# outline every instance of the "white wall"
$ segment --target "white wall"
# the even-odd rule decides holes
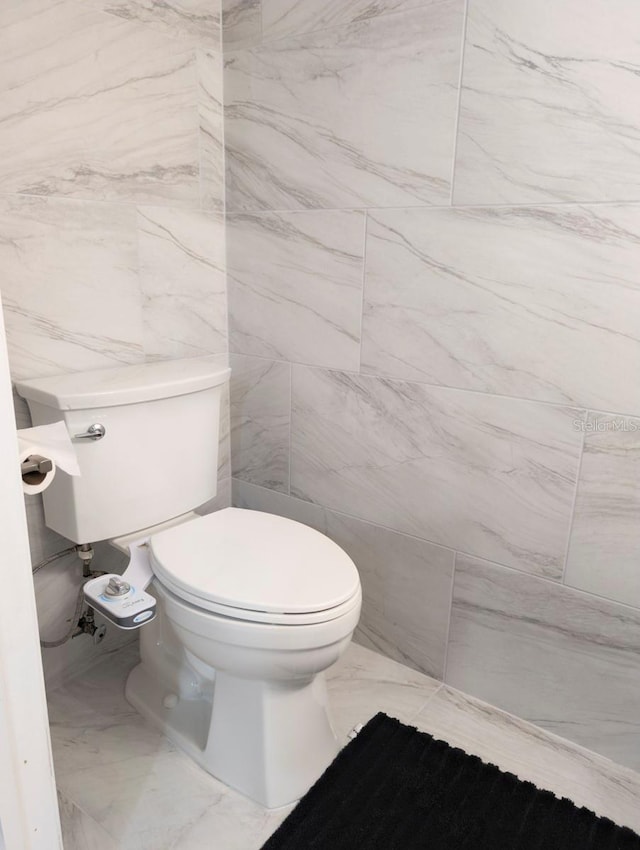
[[[58,814],[38,632],[25,513],[19,475],[19,464],[3,321],[0,314],[0,530],[3,545],[0,561],[0,581],[4,590],[0,595],[0,818],[8,850],[61,850],[62,844]]]

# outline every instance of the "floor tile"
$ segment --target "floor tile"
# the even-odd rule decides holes
[[[138,660],[137,647],[131,646],[108,658],[72,683],[50,695],[56,773],[59,786],[65,850],[214,850],[258,850],[292,808],[268,811],[221,784],[180,753],[128,706],[122,693],[127,672]],[[637,801],[640,791],[640,776],[537,728],[353,643],[342,660],[328,672],[329,693],[336,727],[344,743],[349,730],[381,710],[559,794],[571,795],[576,801],[633,828],[640,829]],[[75,745],[78,752],[72,759],[64,752]]]
[[[327,674],[330,708],[335,730],[340,740],[344,743],[349,732],[360,723],[364,724],[380,710],[406,722],[411,720],[442,684],[438,681],[401,665],[353,642],[345,655]]]
[[[114,839],[100,826],[73,803],[68,800],[59,791],[58,800],[64,850],[85,850],[89,847],[93,850],[118,850],[118,846]]]

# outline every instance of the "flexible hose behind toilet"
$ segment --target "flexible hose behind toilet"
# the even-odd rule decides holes
[[[43,648],[56,648],[66,643],[72,637],[82,613],[84,606],[84,582],[79,590],[74,613],[72,617],[71,624],[66,634],[60,639],[53,641],[40,640],[40,646]]]
[[[84,587],[87,581],[104,574],[104,571],[91,571],[89,566],[93,557],[93,551],[90,546],[86,545],[82,547],[72,546],[51,555],[32,567],[32,575],[37,574],[40,570],[63,557],[76,552],[83,562],[83,574],[84,580],[79,589],[74,610],[69,628],[61,639],[48,641],[40,639],[40,648],[55,648],[63,645],[75,636],[84,633],[93,634],[94,629],[89,631],[78,626],[83,616],[84,602]]]

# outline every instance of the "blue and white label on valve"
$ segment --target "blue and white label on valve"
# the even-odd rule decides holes
[[[142,612],[133,618],[133,623],[138,624],[143,622],[153,616],[154,611],[147,610]]]

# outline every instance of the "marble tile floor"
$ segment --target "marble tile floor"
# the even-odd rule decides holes
[[[50,694],[50,720],[65,850],[229,850],[257,850],[291,809],[267,812],[203,772],[129,706],[122,695],[125,677],[137,660],[137,647],[132,645],[109,656],[69,684]],[[552,791],[640,831],[640,775],[362,647],[353,643],[343,659],[327,673],[336,731],[345,742],[349,730],[381,710]]]

